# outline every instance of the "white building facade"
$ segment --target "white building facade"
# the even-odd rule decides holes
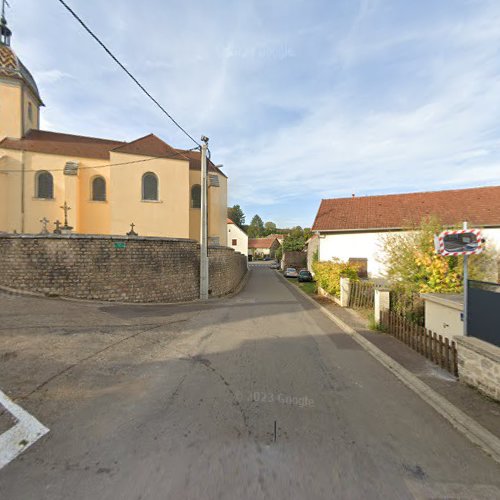
[[[495,249],[500,252],[500,187],[463,189],[461,190],[347,198],[322,200],[313,228],[319,238],[318,257],[321,262],[337,258],[343,261],[366,259],[368,276],[372,278],[383,277],[385,272],[383,238],[390,234],[402,234],[406,228],[417,225],[426,217],[435,216],[440,219],[445,226],[453,226],[463,221],[469,221],[469,227],[483,228],[482,233],[486,241],[486,247]],[[457,200],[467,200],[467,206],[462,206]]]
[[[248,256],[248,237],[246,233],[230,219],[227,219],[227,246],[244,255]]]

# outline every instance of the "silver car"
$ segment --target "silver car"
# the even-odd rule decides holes
[[[287,268],[284,273],[284,276],[287,278],[296,278],[298,277],[298,273],[296,269],[294,268]]]

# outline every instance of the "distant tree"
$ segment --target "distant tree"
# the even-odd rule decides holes
[[[261,218],[257,213],[252,219],[251,223],[248,229],[248,236],[251,238],[256,238],[260,237],[264,235],[264,224]]]
[[[235,224],[241,228],[243,228],[243,227],[245,223],[245,216],[243,211],[240,206],[241,205],[235,205],[232,207],[228,207],[227,214],[228,218],[232,220]]]
[[[264,224],[264,228],[266,235],[272,234],[276,232],[277,228],[276,224],[273,222],[269,221]]]

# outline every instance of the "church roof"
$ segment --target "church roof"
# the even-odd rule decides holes
[[[157,157],[176,158],[182,160],[188,160],[190,170],[201,170],[201,155],[199,151],[188,151],[174,148],[153,134],[128,142],[45,131],[32,129],[27,132],[22,139],[6,138],[0,141],[0,149],[18,150],[81,158],[109,159],[111,152]],[[209,171],[228,177],[209,160],[208,165]]]
[[[32,129],[25,134],[23,138],[19,139],[6,138],[0,142],[0,148],[6,149],[27,151],[65,156],[102,159],[109,159],[109,151],[126,143],[118,141],[75,135],[52,132],[37,130]]]
[[[0,77],[14,78],[25,82],[39,101],[43,105],[36,83],[32,75],[16,55],[10,46],[0,43]]]

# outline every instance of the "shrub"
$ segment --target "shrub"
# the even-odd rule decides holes
[[[314,262],[312,265],[317,283],[317,285],[330,294],[339,297],[340,295],[340,278],[345,277],[355,281],[359,280],[357,267],[349,264],[338,259],[332,259],[331,261],[325,262]]]

